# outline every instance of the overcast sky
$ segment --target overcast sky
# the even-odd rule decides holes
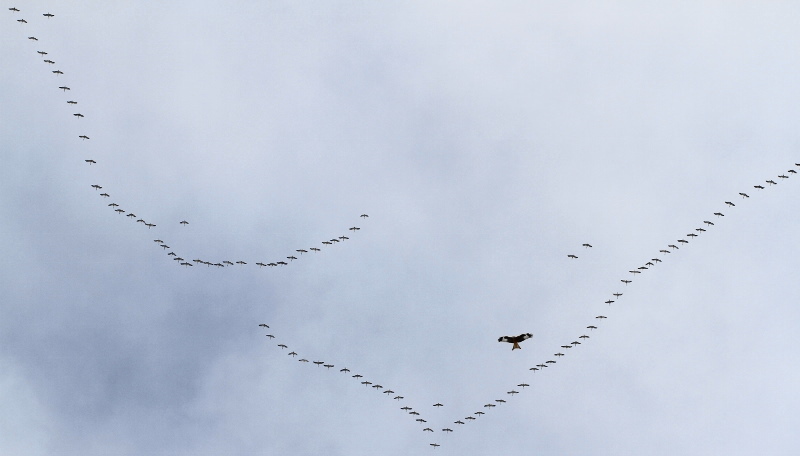
[[[798,363],[800,215],[800,141],[796,120],[800,117],[800,5],[790,2],[497,2],[142,2],[3,0],[0,15],[0,246],[0,453],[10,455],[367,455],[535,453],[542,455],[793,455],[800,452],[800,367]],[[533,332],[517,351],[497,337]],[[258,267],[279,260],[287,266]]]

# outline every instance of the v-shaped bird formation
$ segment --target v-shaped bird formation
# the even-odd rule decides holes
[[[592,331],[599,330],[608,316],[604,312],[581,324],[572,337],[564,337],[564,344],[553,349],[552,360],[549,356],[536,362],[504,391],[487,395],[490,399],[476,403],[475,411],[464,416],[464,412],[452,411],[454,415],[447,421],[434,424],[430,423],[429,410],[447,408],[442,402],[412,407],[400,387],[386,386],[374,379],[369,379],[357,371],[334,361],[319,359],[319,353],[313,356],[294,351],[286,340],[279,340],[267,324],[263,323],[258,326],[270,331],[266,335],[269,344],[285,354],[287,361],[297,362],[298,368],[322,370],[350,381],[370,394],[385,394],[388,402],[419,424],[421,435],[447,435],[458,432],[488,413],[497,413],[495,409],[513,401],[530,386],[535,374],[548,370],[564,357],[590,341]],[[186,253],[178,253],[178,249],[171,246],[174,242],[160,237],[153,239],[153,248],[160,249],[168,259],[185,268],[201,265],[211,268],[244,267],[272,268],[284,267],[350,240],[361,228],[353,225],[313,245],[286,249],[286,255],[280,258],[243,258],[208,259]],[[623,269],[623,277],[618,281],[627,287],[641,274],[650,273],[672,255],[709,235],[725,215],[720,209],[711,209],[709,218],[688,226],[688,232],[655,247],[652,254],[645,254],[639,264]],[[52,73],[56,79],[53,84],[54,95],[63,95],[72,91],[66,74],[58,68],[52,69],[58,58],[45,49],[39,39],[23,30],[24,38],[33,46],[32,57],[42,58],[44,71]],[[150,230],[160,225],[141,216],[112,199],[108,184],[99,179],[87,185],[112,212]],[[796,174],[796,169],[790,168],[752,185],[756,192],[737,192],[741,199],[733,198],[740,204],[752,204],[761,193]],[[497,342],[512,344],[512,351],[523,349],[522,343],[535,343],[536,335],[530,332],[517,335],[501,335]],[[599,302],[606,309],[620,302],[625,293],[615,286],[604,301]],[[71,121],[90,127],[91,109],[82,109],[71,114]],[[20,9],[13,7],[8,9],[23,29],[29,26]],[[80,159],[100,173],[102,163],[90,156]],[[187,219],[168,221],[191,230],[191,224]],[[90,132],[86,131],[74,137],[82,141],[91,141]],[[736,210],[738,204],[727,200],[720,203],[726,206],[725,210]],[[433,450],[441,446],[443,439],[427,443]],[[70,98],[62,101],[71,106],[79,105],[79,100]],[[567,253],[568,261],[580,260],[578,253]],[[593,244],[582,243],[583,252],[592,252]],[[57,16],[49,12],[41,13],[48,21]],[[369,214],[360,214],[361,222],[365,222]],[[800,163],[794,163],[794,168],[800,168]]]

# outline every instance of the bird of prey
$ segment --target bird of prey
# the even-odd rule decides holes
[[[498,342],[505,342],[513,344],[512,351],[515,349],[521,349],[519,343],[533,337],[531,333],[525,333],[518,336],[503,336],[498,339]]]

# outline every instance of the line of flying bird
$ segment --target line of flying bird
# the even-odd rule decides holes
[[[246,265],[249,263],[241,259],[235,262],[229,260],[213,261],[208,261],[200,258],[196,258],[190,261],[172,251],[166,254],[179,265],[188,268],[198,264],[204,264],[208,266],[222,267],[238,265]],[[259,261],[252,263],[260,268],[284,266],[288,265],[287,261],[291,262],[298,259],[298,255],[310,252],[321,252],[322,248],[315,246],[304,249],[296,249],[294,253],[279,260],[269,262]],[[142,217],[137,216],[134,212],[123,209],[115,201],[107,204],[113,211],[143,225],[149,229],[155,228],[157,224],[149,222]],[[330,246],[351,239],[347,236],[341,235],[321,242],[321,247]],[[166,250],[170,248],[162,239],[155,239],[158,246]],[[103,186],[95,183],[89,186],[96,191],[103,190]],[[96,165],[97,161],[92,158],[83,160],[89,165]],[[83,113],[77,112],[71,115],[79,119],[86,117]],[[71,91],[70,87],[66,85],[57,87],[64,92]],[[104,198],[112,197],[106,190],[98,194]],[[77,136],[83,141],[91,139],[88,135],[84,134]],[[353,225],[348,230],[354,233],[362,228]],[[41,57],[48,55],[48,51],[36,50]],[[69,99],[66,103],[70,105],[78,105],[77,101]],[[28,40],[38,42],[38,38],[34,36],[27,36]],[[184,227],[189,224],[188,220],[183,220],[178,223]],[[43,17],[51,18],[56,16],[50,13],[44,13]],[[43,61],[50,65],[56,63],[48,58]],[[65,74],[59,70],[53,70],[52,73],[59,75]],[[21,10],[13,7],[8,9],[15,13]],[[368,214],[360,214],[362,219],[368,218]],[[28,23],[23,18],[19,22]]]

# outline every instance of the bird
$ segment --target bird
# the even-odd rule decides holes
[[[422,430],[425,431],[434,432],[433,429],[429,428],[426,428]]]
[[[775,181],[771,180],[767,180],[766,182],[771,185],[776,185],[777,183]]]
[[[11,10],[9,11],[15,12],[19,12],[20,10],[15,7],[11,7],[7,9]]]
[[[534,371],[538,371],[540,369],[537,367],[533,367],[528,370]]]
[[[293,357],[297,356],[297,353],[293,351],[287,354],[291,356]]]
[[[591,248],[593,246],[587,243],[585,243],[581,245],[587,248]]]
[[[661,253],[671,253],[670,251],[663,249],[658,251]]]
[[[740,195],[744,198],[750,198],[748,197],[750,196],[745,193],[739,192],[739,196]]]
[[[518,386],[524,388],[531,385],[524,383],[521,384],[517,385]]]
[[[578,337],[584,339],[590,338],[590,336],[586,335],[582,335]]]
[[[17,22],[23,23],[27,23],[28,22],[24,19],[18,19]]]
[[[401,410],[407,411],[412,409],[411,407],[405,406],[400,408],[402,409]]]
[[[565,356],[564,354],[559,352],[559,353],[554,354],[554,356],[561,357],[561,356]]]
[[[322,361],[314,361],[313,363],[317,365],[322,365],[326,362]]]
[[[86,117],[83,114],[79,113],[74,113],[73,116],[80,118]]]
[[[291,260],[289,261],[294,261],[292,260],[296,259],[298,258],[293,256],[289,256],[286,258]]]
[[[51,72],[57,75],[62,74],[65,74],[60,70],[54,70]],[[82,115],[79,117],[83,117]]]
[[[453,432],[453,430],[449,428],[443,428],[442,431],[445,432]]]
[[[438,448],[440,445],[436,443],[430,443],[429,445],[433,447],[434,447],[435,450],[437,446]]]
[[[437,407],[441,407],[444,405],[440,403],[437,403],[432,406]]]
[[[484,415],[485,413],[481,411],[478,411],[473,414],[477,415]]]
[[[321,249],[313,247],[312,247],[310,248],[309,249],[309,250],[318,252],[322,250]]]
[[[81,138],[83,140],[91,139],[86,135],[80,135],[79,138]]]
[[[42,60],[46,63],[51,64],[55,64],[55,62],[51,60],[47,59],[44,59],[46,60]]]
[[[601,315],[594,317],[597,319],[605,319],[608,317]]]
[[[627,284],[632,282],[633,281],[629,280],[622,279],[621,281],[627,285]]]
[[[260,327],[268,328],[270,327],[266,324],[263,323],[258,325]]]
[[[77,104],[77,102],[72,100],[67,101],[68,104]]]
[[[782,179],[786,179],[789,177],[785,175],[779,175],[778,177]]]
[[[47,52],[43,51],[38,51],[36,52],[43,56],[48,54]]]
[[[731,202],[727,201],[724,203],[732,207],[736,205],[735,204]]]
[[[355,378],[360,378],[364,377],[360,374],[356,374],[351,377]]]
[[[95,190],[102,189],[102,187],[101,186],[96,184],[92,184],[91,187],[97,189]]]
[[[679,239],[678,242],[681,243],[687,244],[688,242],[688,241],[681,239]]]
[[[598,328],[597,327],[592,325],[588,326],[587,325],[587,329],[593,330]]]
[[[503,399],[495,399],[495,403],[496,402],[503,404],[501,403],[505,403],[507,402]]]
[[[787,171],[787,172],[795,174],[797,173],[795,170],[791,169]]]
[[[679,247],[675,245],[671,244],[667,246],[674,249],[679,249]]]
[[[570,254],[566,256],[570,257],[569,258],[575,259],[579,258],[577,256],[573,254]]]
[[[182,225],[188,225],[189,223],[188,221],[184,220],[180,222],[178,222]]]
[[[54,15],[50,13],[45,13],[42,15],[49,18],[54,17]]]
[[[349,369],[345,367],[346,368],[340,369],[340,372],[350,372],[350,370]]]
[[[622,293],[613,293],[613,297],[614,296],[618,298],[624,294]]]
[[[611,305],[609,304],[616,302],[612,300],[608,300],[606,301],[605,302],[605,303]]]
[[[703,223],[709,226],[714,226],[714,223],[709,221],[704,221]]]
[[[71,90],[69,87],[65,86],[61,86],[57,88],[61,89],[66,92],[66,91]]]
[[[363,218],[367,218],[370,217],[366,214],[361,214],[360,217]]]
[[[283,349],[289,348],[284,344],[278,344],[278,346],[282,348]]]
[[[724,214],[720,212],[715,212],[714,215],[718,217],[724,216]]]
[[[356,226],[349,228],[349,230],[354,231],[360,230],[360,228],[358,227],[354,227]]]
[[[498,342],[505,342],[513,344],[512,351],[515,349],[521,349],[519,343],[532,337],[532,333],[525,333],[518,336],[503,336],[498,339]]]
[[[34,36],[29,36],[28,39],[30,40],[39,41],[37,40],[39,39]]]
[[[514,396],[512,395],[517,394],[520,392],[513,390],[512,391],[508,391],[507,394]]]
[[[92,159],[86,159],[85,162],[91,165],[92,164],[96,164],[96,161]]]
[[[396,396],[392,399],[398,400],[398,401],[405,398],[403,397],[405,396],[398,396],[400,395]]]

